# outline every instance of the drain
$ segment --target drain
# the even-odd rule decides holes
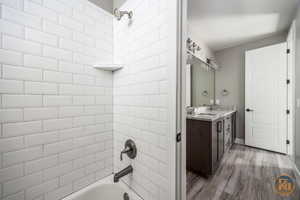
[[[128,193],[125,192],[123,195],[123,200],[130,200]]]

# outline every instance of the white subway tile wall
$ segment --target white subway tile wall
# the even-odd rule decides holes
[[[133,21],[130,23],[125,15],[121,21],[114,20],[114,51],[115,61],[119,63],[124,63],[125,68],[114,73],[114,97],[113,101],[114,133],[114,171],[118,171],[126,167],[131,163],[134,169],[133,175],[123,179],[146,200],[163,200],[170,199],[170,170],[172,164],[169,159],[170,144],[169,121],[168,117],[169,113],[169,106],[166,102],[170,96],[167,89],[169,84],[167,71],[169,66],[167,62],[166,64],[168,35],[166,33],[168,25],[167,22],[167,9],[165,0],[129,0],[121,6],[120,10],[133,10]],[[124,147],[124,143],[129,138],[133,139],[136,143],[138,151],[136,159],[132,161],[127,158],[121,162],[119,158],[120,152]]]
[[[91,64],[101,62],[113,63],[113,16],[85,0],[0,0],[1,13],[0,26],[0,136],[0,199],[35,200],[57,200],[87,185],[112,173],[113,169],[113,148],[112,125],[113,83],[112,72],[99,71],[93,68]]]

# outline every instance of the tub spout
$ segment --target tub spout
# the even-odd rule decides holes
[[[119,180],[119,179],[133,172],[133,168],[130,164],[129,166],[119,172],[115,174],[114,175],[114,181],[115,183],[120,181]]]

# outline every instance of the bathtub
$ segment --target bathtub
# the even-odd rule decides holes
[[[118,183],[113,183],[113,175],[112,175],[98,181],[84,188],[79,191],[72,194],[64,198],[63,200],[143,200],[125,184],[121,181]]]

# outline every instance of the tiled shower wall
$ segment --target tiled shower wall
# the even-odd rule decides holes
[[[128,185],[146,200],[163,200],[170,199],[170,157],[169,155],[170,147],[169,122],[169,108],[168,104],[169,92],[167,53],[167,41],[168,37],[167,30],[168,26],[166,18],[167,11],[166,0],[127,0],[120,9],[133,11],[133,18],[130,22],[125,15],[121,21],[114,20],[114,50],[115,62],[124,63],[125,68],[114,73],[114,106],[113,110],[114,122],[114,170],[118,171],[132,164],[134,171],[132,175],[124,179]],[[120,161],[120,152],[124,147],[124,143],[129,138],[133,139],[136,143],[138,152],[136,159],[130,160],[125,156],[126,160]]]
[[[0,66],[1,71],[0,88],[0,98],[1,102],[0,115],[1,128],[0,137],[0,200],[12,199],[21,200],[56,200],[89,184],[111,173],[113,164],[112,153],[113,144],[112,139],[112,73],[93,69],[92,64],[98,62],[111,63],[113,58],[112,16],[104,11],[85,0],[0,0],[1,12],[0,29],[1,33]]]

